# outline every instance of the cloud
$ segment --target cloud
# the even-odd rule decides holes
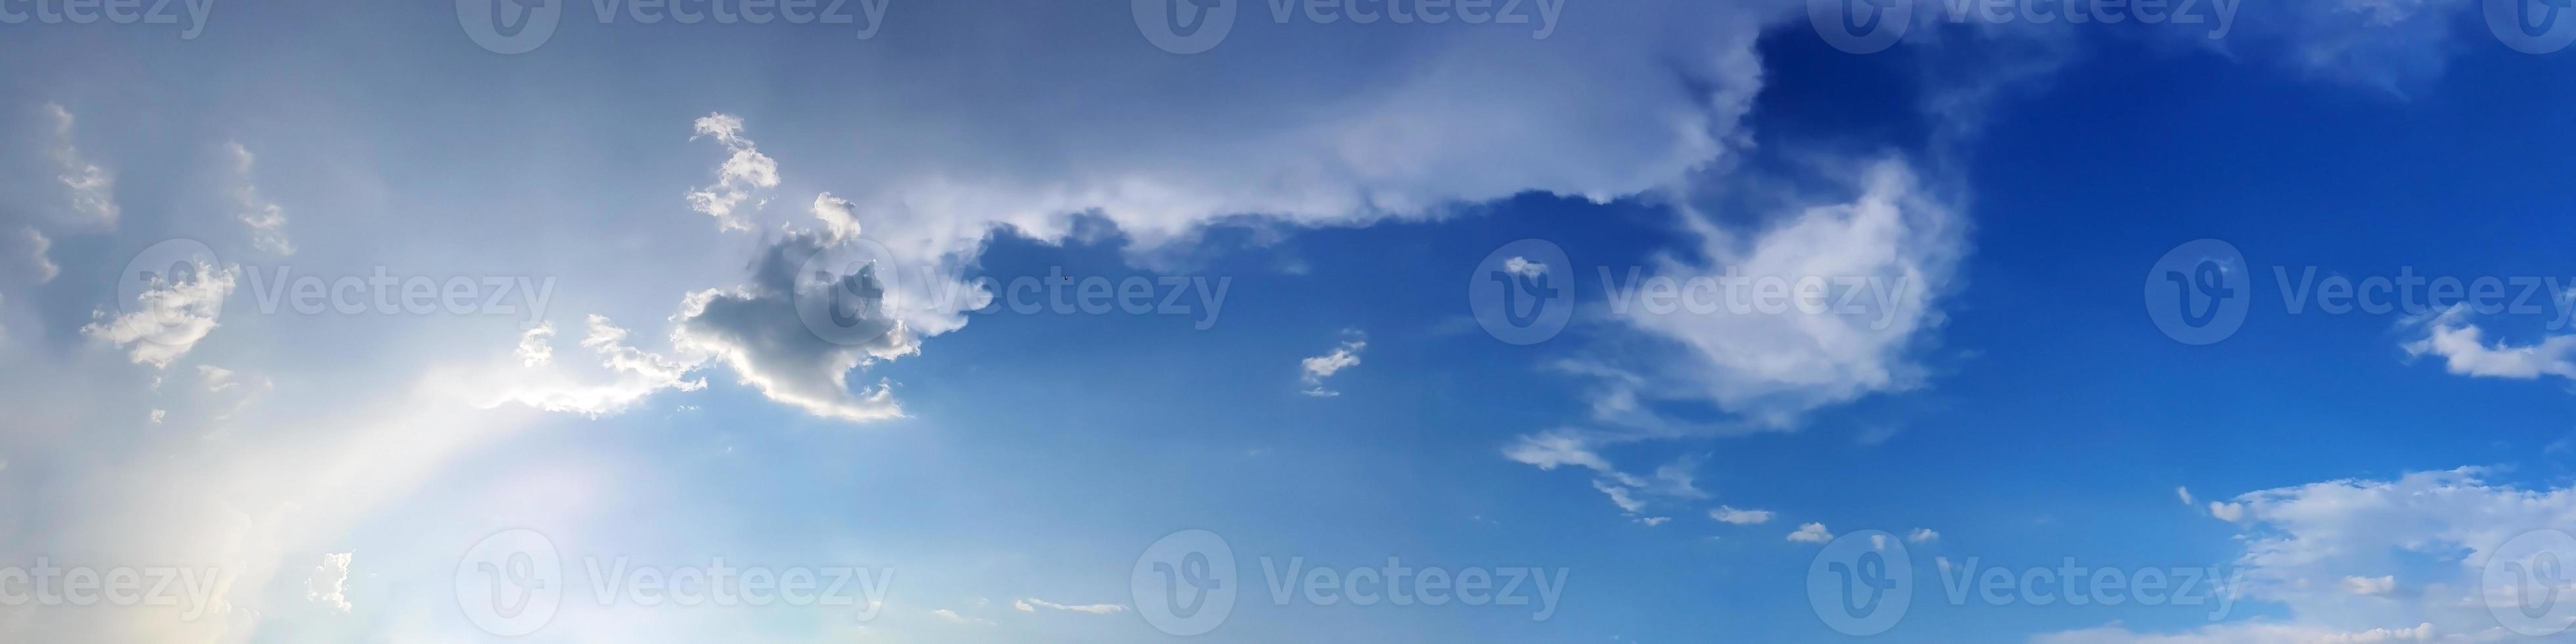
[[[1806,523],[1786,537],[1789,542],[1816,543],[1822,543],[1830,541],[1833,536],[1822,523]]]
[[[190,350],[216,328],[223,301],[235,288],[235,274],[228,268],[220,268],[201,262],[182,275],[153,275],[128,312],[111,317],[104,309],[92,312],[95,321],[81,328],[82,334],[128,349],[131,362],[162,368]]]
[[[2388,642],[2509,639],[2489,609],[2489,601],[2516,602],[2511,585],[2490,585],[2484,576],[2493,556],[2522,556],[2504,547],[2516,537],[2544,530],[2576,531],[2576,486],[2530,489],[2488,482],[2486,469],[2462,469],[2409,473],[2390,480],[2344,479],[2264,490],[2240,495],[2229,504],[2240,531],[2230,590],[2249,600],[2280,605],[2279,618],[2207,625],[2174,633],[2140,633],[2118,625],[2047,635],[2033,641],[2051,644],[2129,643]],[[2401,593],[2397,574],[2411,576]]]
[[[1752,230],[1731,230],[1695,213],[1699,244],[1692,260],[1670,255],[1658,261],[1650,276],[1682,285],[1696,279],[1716,284],[1740,283],[1737,296],[1708,300],[1703,312],[1680,306],[1659,309],[1647,300],[1653,281],[1642,281],[1612,296],[1613,316],[1626,326],[1673,349],[1642,360],[1644,377],[1596,377],[1595,407],[1626,411],[1650,400],[1699,400],[1768,425],[1787,426],[1805,411],[1871,394],[1913,388],[1922,376],[1912,354],[1944,319],[1934,305],[1951,286],[1956,264],[1965,251],[1964,220],[1951,207],[1930,193],[1905,161],[1889,158],[1853,168],[1858,194],[1849,201],[1798,208]],[[1817,285],[1831,305],[1804,309],[1791,305],[1766,305],[1756,294],[1761,282]]]
[[[686,196],[693,210],[714,217],[722,230],[750,230],[750,224],[735,211],[756,192],[777,187],[780,182],[777,161],[758,151],[755,142],[743,136],[744,124],[740,117],[721,113],[712,113],[695,121],[692,139],[711,138],[724,147],[729,156],[717,167],[717,181],[712,185],[691,190]]]
[[[21,228],[17,243],[12,250],[24,254],[27,259],[26,264],[34,282],[42,284],[49,281],[59,275],[61,268],[50,259],[49,253],[52,243],[50,239],[32,226]]]
[[[2237,522],[2243,520],[2245,507],[2240,504],[2221,502],[2211,502],[2208,507],[2209,512],[2211,516],[2220,520],[2230,522]]]
[[[283,230],[286,219],[280,206],[262,197],[253,175],[255,157],[247,148],[237,142],[227,143],[228,150],[234,159],[238,183],[231,193],[238,210],[238,218],[250,228],[254,247],[266,252],[278,255],[291,255],[295,249]]]
[[[2182,504],[2186,506],[2196,505],[2193,496],[2187,488],[2177,486],[2176,491]]]
[[[2464,321],[2468,312],[2466,305],[2455,305],[2448,310],[2420,321],[2425,336],[2402,346],[2412,356],[2432,355],[2442,357],[2448,373],[2478,377],[2533,379],[2545,375],[2576,379],[2576,335],[2548,335],[2535,344],[2515,345],[2499,341],[2491,344],[2485,341],[2481,329]]]
[[[1339,392],[1325,389],[1321,386],[1323,380],[1347,368],[1360,364],[1360,352],[1368,345],[1358,331],[1346,331],[1345,335],[1350,337],[1324,355],[1306,358],[1301,361],[1302,381],[1308,388],[1300,392],[1309,396],[1322,397],[1339,396]]]
[[[335,612],[348,613],[353,607],[346,595],[351,560],[354,553],[324,553],[322,564],[316,567],[308,581],[307,600],[332,608]]]
[[[918,352],[924,329],[913,325],[915,318],[886,306],[908,285],[879,277],[882,264],[869,261],[853,272],[812,271],[810,267],[847,265],[826,260],[842,250],[814,234],[792,234],[767,248],[755,263],[752,281],[735,289],[711,289],[686,296],[672,339],[681,351],[712,356],[727,365],[742,381],[772,399],[822,417],[854,421],[871,421],[903,416],[888,383],[853,392],[846,381],[849,371]],[[847,315],[851,326],[822,327],[826,307],[830,315]]]
[[[535,367],[547,364],[552,358],[551,340],[555,332],[552,322],[545,322],[523,332],[520,340],[514,353],[520,358],[523,366]]]
[[[1022,612],[1034,612],[1038,607],[1053,610],[1095,614],[1113,614],[1127,611],[1127,606],[1112,604],[1065,605],[1034,598],[1024,598],[1014,601],[1014,608]]]
[[[676,359],[627,345],[628,332],[603,316],[593,315],[587,317],[588,332],[579,345],[592,351],[612,376],[607,382],[585,382],[561,371],[544,371],[531,378],[484,375],[503,381],[499,393],[489,395],[481,406],[516,404],[547,411],[576,413],[595,418],[618,413],[663,390],[694,391],[704,387],[704,380],[688,376],[701,366],[698,361]],[[530,361],[531,354],[553,355],[548,341],[553,334],[550,323],[524,333],[514,351],[523,369],[533,369],[547,364],[545,360]]]
[[[64,106],[48,102],[44,107],[54,123],[56,146],[48,152],[60,172],[58,180],[67,189],[70,199],[70,209],[76,220],[114,230],[120,218],[120,209],[114,199],[115,185],[114,175],[85,160],[74,144],[75,117]]]
[[[994,625],[992,621],[977,617],[964,616],[948,609],[937,609],[930,611],[931,615],[947,622],[955,624],[969,624]]]
[[[1774,518],[1774,513],[1766,510],[1757,510],[1739,509],[1728,506],[1721,506],[1708,512],[1711,519],[1734,525],[1756,525],[1766,523]]]
[[[1940,538],[1940,534],[1936,531],[1926,528],[1918,528],[1907,535],[1907,541],[1919,544],[1928,543],[1936,541]]]

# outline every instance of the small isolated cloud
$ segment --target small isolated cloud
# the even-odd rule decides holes
[[[726,149],[728,156],[717,168],[717,181],[712,185],[691,190],[686,196],[693,210],[716,218],[721,230],[751,230],[751,225],[735,211],[757,191],[774,188],[780,183],[776,161],[758,151],[754,142],[743,135],[744,123],[739,117],[718,112],[695,120],[692,140],[711,137]]]
[[[879,278],[876,264],[870,263],[851,274],[799,275],[810,257],[835,250],[816,234],[794,234],[769,247],[756,262],[751,282],[735,289],[711,289],[686,296],[672,340],[684,351],[711,356],[729,366],[742,381],[775,401],[797,407],[817,416],[853,421],[873,421],[903,416],[889,384],[882,383],[853,393],[847,382],[849,371],[919,352],[920,337],[908,318],[886,314],[883,303],[896,287]],[[827,305],[849,313],[863,331],[830,341],[799,311],[799,297],[806,297],[809,305]],[[866,294],[852,306],[843,309],[843,295]]]
[[[263,251],[279,255],[291,255],[295,249],[283,230],[286,219],[280,206],[263,198],[253,176],[255,157],[245,146],[235,142],[227,145],[234,160],[238,183],[231,193],[238,210],[238,218],[250,229],[254,247]]]
[[[935,609],[929,614],[944,621],[956,624],[968,624],[991,625],[995,622],[981,618],[965,616],[948,609]]]
[[[1620,471],[1595,452],[1587,440],[1570,432],[1551,432],[1520,437],[1503,451],[1507,459],[1549,470],[1562,466],[1575,466],[1591,470],[1595,476],[1590,484],[1632,518],[1647,506],[1647,496],[1686,500],[1706,499],[1709,494],[1696,487],[1694,471],[1699,462],[1697,458],[1686,456],[1659,468],[1646,477]]]
[[[1013,607],[1020,612],[1033,612],[1041,608],[1052,610],[1093,614],[1111,614],[1122,613],[1128,609],[1124,605],[1109,604],[1067,605],[1034,598],[1022,598],[1014,602]]]
[[[2487,342],[2480,328],[2465,321],[2469,309],[2464,305],[2456,305],[2420,322],[2424,336],[2402,346],[2412,356],[2432,355],[2443,358],[2448,373],[2477,377],[2532,379],[2545,375],[2576,379],[2576,335],[2557,335],[2545,337],[2535,343],[2518,345],[2501,341]]]
[[[1739,509],[1728,506],[1721,506],[1710,511],[1709,515],[1712,519],[1722,522],[1735,525],[1756,525],[1766,523],[1773,519],[1775,513],[1765,510]]]
[[[114,176],[83,158],[74,143],[75,117],[60,104],[48,103],[44,107],[55,124],[56,146],[48,153],[59,169],[58,179],[69,192],[71,212],[78,220],[114,229],[120,217],[120,210],[114,199]]]
[[[1656,527],[1664,524],[1670,521],[1670,517],[1657,516],[1652,517],[1639,517],[1634,519],[1634,522],[1650,527]]]
[[[1506,272],[1523,277],[1534,279],[1546,273],[1549,267],[1544,264],[1530,260],[1525,257],[1515,256],[1505,260],[1503,267]]]
[[[348,613],[353,608],[346,595],[347,585],[353,553],[324,553],[322,562],[314,571],[308,582],[308,601],[319,603],[341,613]]]
[[[523,332],[515,354],[521,359],[523,366],[532,367],[542,366],[550,362],[552,355],[551,340],[555,333],[552,322],[546,322]]]
[[[1822,523],[1807,523],[1787,536],[1787,540],[1792,542],[1813,543],[1823,543],[1831,540],[1833,536]]]
[[[2177,487],[2176,491],[2182,504],[2186,506],[2196,505],[2194,497],[2186,487]]]
[[[2396,584],[2393,574],[2375,577],[2347,576],[2342,579],[2341,586],[2344,591],[2352,595],[2367,596],[2383,596],[2391,594],[2395,590]]]
[[[1324,355],[1306,358],[1301,361],[1302,381],[1307,388],[1300,393],[1315,397],[1332,397],[1340,395],[1338,391],[1329,390],[1322,387],[1323,380],[1347,368],[1360,364],[1360,352],[1368,345],[1358,331],[1345,331],[1348,338]]]
[[[150,423],[155,425],[162,424],[165,420],[167,416],[167,411],[160,409],[153,409],[149,411],[148,419]]]
[[[1918,528],[1908,534],[1907,539],[1910,542],[1919,544],[1935,542],[1940,538],[1940,534],[1936,531],[1926,528]]]
[[[132,362],[162,368],[189,351],[216,327],[223,301],[235,288],[234,272],[198,262],[186,275],[151,275],[149,283],[128,312],[111,317],[104,309],[92,312],[95,321],[81,328],[82,334],[128,349]]]

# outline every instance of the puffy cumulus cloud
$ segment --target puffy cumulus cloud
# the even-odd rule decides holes
[[[723,230],[749,230],[750,224],[735,212],[757,192],[777,187],[780,181],[776,161],[758,150],[754,141],[743,136],[744,124],[740,117],[715,112],[694,122],[695,134],[692,139],[711,138],[725,149],[728,157],[716,168],[717,181],[712,185],[691,190],[686,196],[693,210],[714,217]]]
[[[482,407],[516,404],[547,411],[575,413],[595,418],[621,412],[663,390],[694,391],[704,387],[703,379],[689,377],[700,365],[700,361],[678,359],[632,347],[627,340],[629,332],[601,315],[587,317],[587,333],[578,345],[591,351],[612,377],[603,382],[579,376],[551,366],[553,326],[544,323],[523,333],[513,353],[521,365],[522,374],[511,374],[507,367],[492,369],[492,373],[469,376],[477,382],[491,383],[499,392],[480,395]]]
[[[264,198],[254,180],[255,157],[247,148],[237,142],[227,143],[227,149],[233,159],[237,183],[230,193],[238,210],[237,217],[251,232],[254,248],[277,255],[292,255],[294,249],[284,230],[286,218],[280,206]]]
[[[188,352],[215,329],[224,301],[236,287],[233,270],[200,262],[193,269],[174,275],[154,274],[128,310],[111,316],[105,309],[93,311],[93,322],[80,328],[84,335],[127,349],[130,361],[160,368]]]
[[[2390,480],[2337,480],[2251,492],[2234,498],[2242,547],[2231,587],[2243,599],[2279,605],[2278,617],[2215,624],[2169,633],[2141,633],[2120,625],[2044,635],[2033,640],[2050,644],[2491,641],[2517,639],[2500,627],[2490,601],[2513,605],[2516,587],[2488,585],[2484,571],[2497,556],[2516,562],[2532,553],[2512,545],[2515,538],[2542,530],[2576,531],[2576,487],[2525,488],[2488,482],[2484,469],[2409,473]]]
[[[685,296],[672,339],[680,350],[721,360],[740,380],[772,399],[823,417],[863,422],[902,416],[888,382],[853,393],[847,379],[852,370],[919,352],[921,338],[963,326],[962,311],[981,307],[990,295],[979,290],[963,297],[950,290],[934,295],[923,291],[958,287],[955,279],[903,279],[907,266],[871,252],[879,248],[833,245],[821,235],[798,232],[768,246],[754,264],[750,282],[734,289],[710,289]]]
[[[1611,300],[1613,318],[1674,351],[1656,353],[1632,368],[1645,376],[1598,367],[1596,397],[1595,409],[1608,415],[1653,418],[1645,405],[1658,401],[1704,401],[1762,424],[1787,427],[1803,412],[1872,394],[1915,387],[1923,375],[1914,355],[1944,318],[1934,305],[1951,289],[1956,265],[1966,251],[1964,218],[1923,184],[1906,161],[1887,159],[1852,168],[1857,195],[1851,201],[1810,206],[1781,214],[1749,230],[1732,229],[1694,215],[1699,241],[1694,258],[1667,256]]]
[[[43,108],[54,125],[55,145],[47,152],[60,173],[57,178],[68,192],[70,212],[75,222],[113,229],[120,219],[120,210],[114,198],[115,176],[85,159],[75,144],[75,116],[58,103],[47,103]]]
[[[1332,397],[1340,395],[1338,391],[1325,389],[1322,385],[1323,381],[1342,370],[1360,364],[1360,352],[1366,348],[1367,344],[1363,336],[1357,331],[1345,331],[1347,338],[1326,354],[1303,359],[1300,364],[1302,373],[1301,381],[1307,388],[1300,392],[1305,395],[1315,397]]]
[[[1034,612],[1040,608],[1052,610],[1096,614],[1112,614],[1125,612],[1128,608],[1122,605],[1110,604],[1069,605],[1056,603],[1034,598],[1025,598],[1014,601],[1013,608],[1022,612]]]
[[[1822,523],[1807,523],[1802,525],[1796,530],[1787,535],[1786,539],[1791,542],[1808,543],[1824,543],[1832,540],[1833,536]]]
[[[353,607],[347,597],[347,584],[350,572],[350,564],[354,553],[324,553],[321,565],[317,566],[308,580],[307,599],[342,613],[348,613]]]
[[[1774,513],[1766,510],[1740,509],[1729,506],[1721,506],[1709,511],[1710,518],[1722,522],[1735,525],[1755,525],[1770,522],[1774,517]]]
[[[2435,356],[2441,358],[2448,373],[2478,377],[2532,379],[2546,375],[2576,379],[2576,335],[2551,335],[2530,344],[2514,344],[2502,341],[2488,342],[2482,329],[2466,321],[2469,310],[2465,305],[2456,305],[2446,310],[2410,324],[2422,329],[2422,336],[2401,346],[2412,356]]]

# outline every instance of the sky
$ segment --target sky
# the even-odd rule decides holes
[[[1042,0],[464,0],[422,3],[1,0],[0,205],[0,640],[34,642],[1673,642],[2124,643],[2575,641],[2576,459],[2576,222],[2576,118],[2576,24],[2523,0],[2066,1]]]

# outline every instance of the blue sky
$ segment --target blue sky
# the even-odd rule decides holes
[[[1900,39],[1870,45],[1815,17],[1867,4],[1512,2],[1521,21],[1371,22],[1311,0],[1213,5],[1196,37],[1146,19],[1168,3],[850,1],[851,22],[645,23],[662,5],[571,3],[519,40],[477,30],[485,0],[399,5],[172,3],[174,21],[47,22],[68,4],[1,3],[0,193],[0,634],[13,641],[1520,642],[2284,642],[2569,641],[2576,602],[2528,603],[2570,588],[2538,556],[2576,557],[2576,266],[2567,262],[2576,121],[2556,116],[2576,85],[2563,31],[2518,35],[2511,1],[2200,3],[2204,24],[1951,19],[1947,3],[1914,3]],[[1813,281],[1837,308],[1693,308],[1688,284]],[[1521,581],[1488,600],[1395,603],[1428,571]],[[2334,312],[2330,285],[2455,280],[2460,292],[2357,290],[2388,310]],[[1494,302],[1540,290],[1562,324],[1520,325]],[[636,587],[720,569],[735,576],[671,595]],[[175,583],[149,592],[74,588],[121,575]],[[737,573],[820,579],[803,600]],[[1087,283],[1152,304],[1080,308]],[[2223,331],[2160,326],[2222,303]],[[2498,307],[2458,306],[2477,282],[2495,283]],[[2125,580],[2203,579],[2162,595]],[[746,590],[776,599],[758,607],[708,598]],[[1655,284],[1679,285],[1680,307],[1656,308]],[[2176,296],[2165,274],[2214,279]],[[402,305],[411,286],[456,303]]]

